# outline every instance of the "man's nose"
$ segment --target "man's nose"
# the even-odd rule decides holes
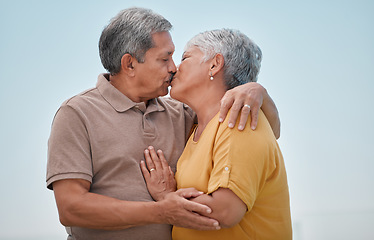
[[[176,73],[177,69],[177,68],[173,60],[171,60],[170,63],[169,68],[169,72],[174,73]]]

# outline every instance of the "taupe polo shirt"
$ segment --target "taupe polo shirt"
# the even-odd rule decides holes
[[[147,107],[144,103],[134,103],[110,84],[105,75],[99,75],[96,87],[71,98],[64,102],[55,115],[48,144],[47,186],[50,190],[54,181],[65,179],[84,179],[91,182],[90,192],[96,193],[119,199],[133,201],[153,201],[147,190],[146,185],[139,166],[140,161],[144,159],[143,151],[150,145],[163,151],[173,170],[175,171],[177,161],[182,152],[189,133],[194,121],[195,116],[191,109],[179,102],[168,98],[158,98],[150,100]],[[121,239],[171,239],[171,227],[167,225],[158,225],[140,226],[118,231],[95,230],[76,227],[67,227],[67,232],[71,235],[68,239],[112,240]]]

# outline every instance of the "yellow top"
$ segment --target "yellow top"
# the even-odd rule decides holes
[[[247,206],[248,210],[240,222],[232,228],[228,228],[217,231],[200,231],[176,227],[173,228],[173,240],[180,240],[189,239],[194,240],[245,239],[275,240],[292,239],[292,235],[288,188],[286,172],[282,155],[270,126],[264,114],[260,110],[258,124],[255,131],[250,130],[250,118],[244,131],[241,132],[237,130],[238,121],[234,129],[227,128],[228,117],[222,125],[218,121],[218,114],[210,121],[197,142],[193,141],[194,133],[190,137],[184,151],[177,164],[176,180],[178,189],[192,187],[209,194],[220,188],[230,188]]]

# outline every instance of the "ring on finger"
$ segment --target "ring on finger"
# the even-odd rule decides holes
[[[148,171],[151,172],[155,170],[156,169],[152,168]]]
[[[246,104],[242,107],[246,107],[250,109],[251,108],[250,105]]]

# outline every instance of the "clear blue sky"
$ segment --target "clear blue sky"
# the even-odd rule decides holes
[[[282,130],[279,142],[286,162],[290,191],[295,240],[329,239],[374,239],[374,152],[374,115],[372,106],[374,102],[374,30],[374,1],[308,1],[195,1],[138,1],[135,5],[150,8],[168,18],[174,26],[172,34],[177,50],[173,59],[178,63],[185,43],[194,35],[202,31],[225,27],[239,29],[250,37],[261,47],[264,56],[259,80],[268,90],[279,108],[282,124]],[[124,8],[134,6],[134,1],[48,1],[36,0],[32,1],[0,1],[0,62],[1,72],[0,105],[1,112],[0,125],[0,190],[0,240],[42,239],[49,240],[66,239],[65,231],[59,223],[53,195],[45,186],[45,175],[47,142],[54,113],[64,100],[95,85],[98,73],[104,72],[99,59],[97,44],[101,31],[111,18]]]

